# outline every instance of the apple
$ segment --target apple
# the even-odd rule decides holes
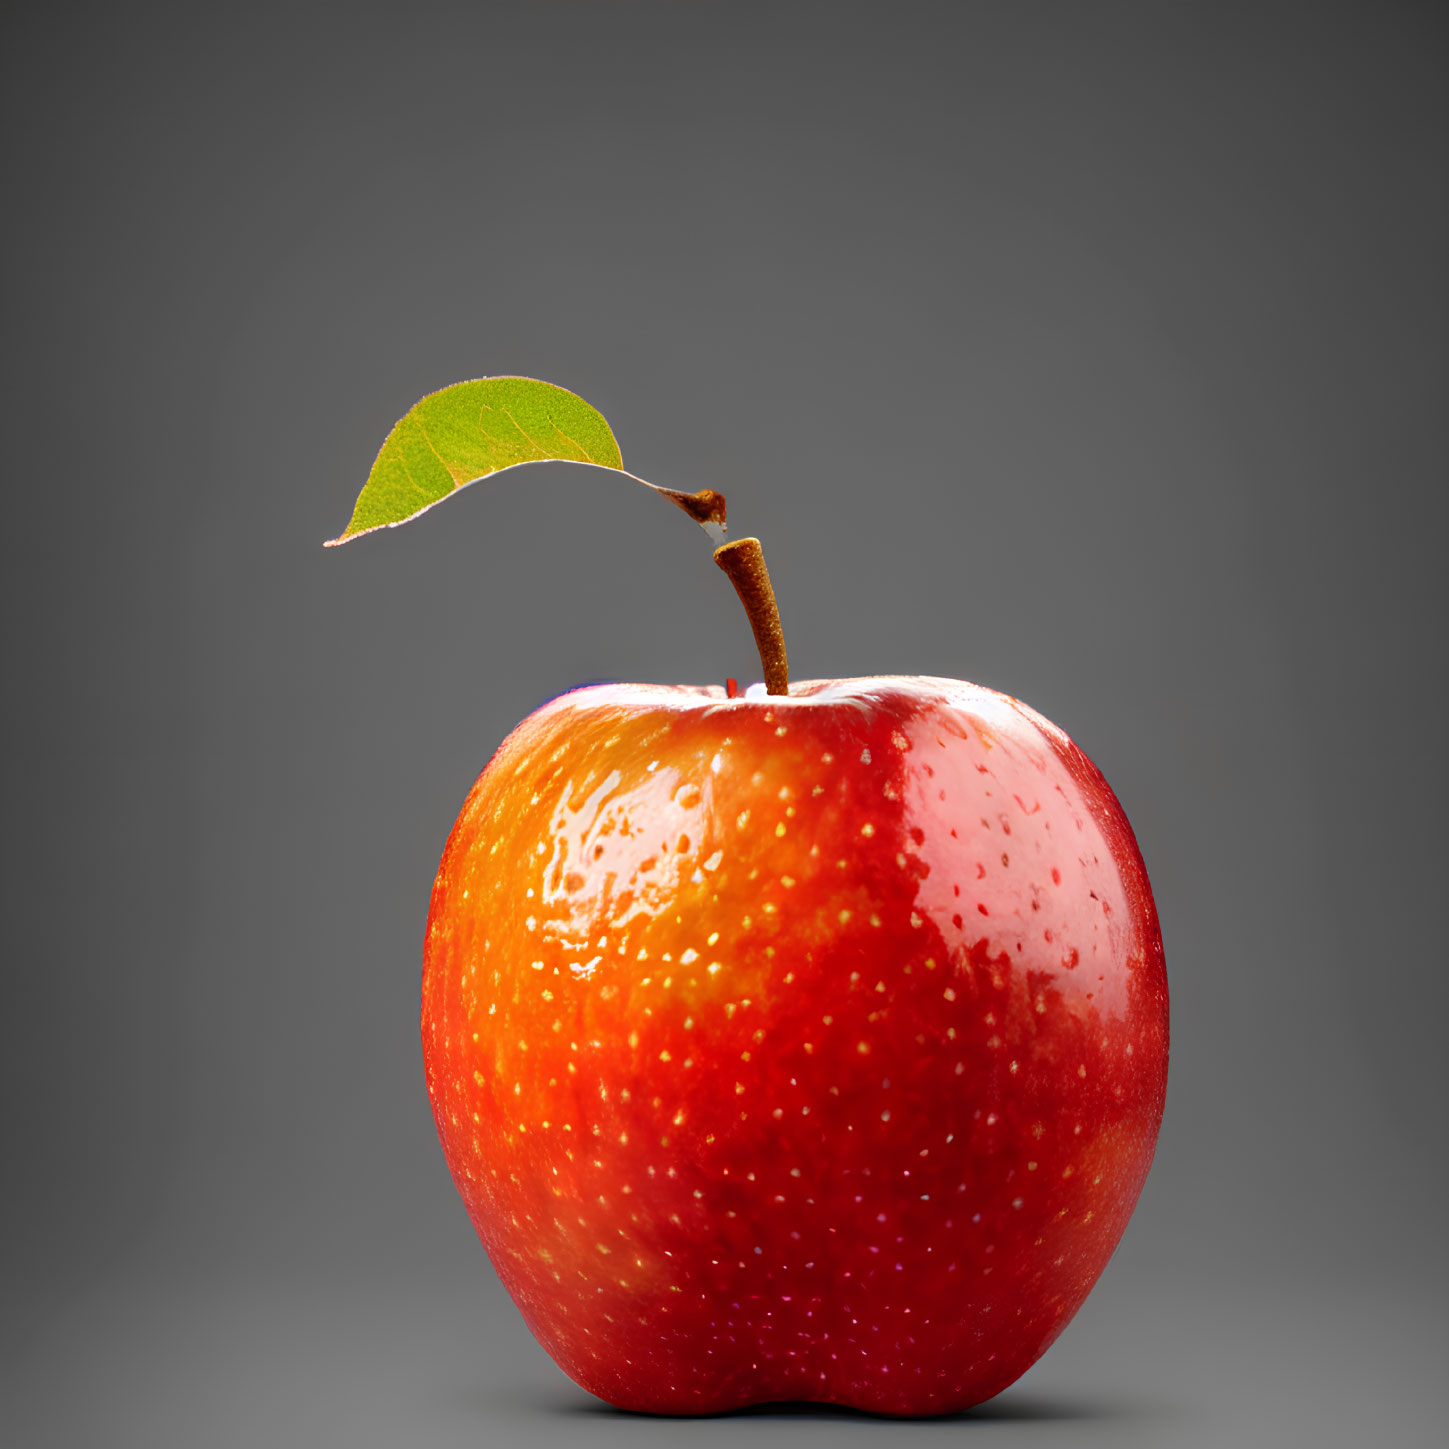
[[[534,1335],[578,1384],[622,1409],[704,1414],[775,1400],[816,1400],[902,1416],[966,1409],[1010,1385],[1045,1351],[1080,1306],[1117,1245],[1151,1164],[1164,1104],[1169,1008],[1161,938],[1147,875],[1127,818],[1100,773],[1060,730],[1017,700],[959,680],[895,677],[790,683],[784,638],[759,539],[727,541],[727,501],[712,488],[686,494],[628,474],[608,422],[578,395],[533,378],[475,378],[425,396],[389,433],[338,543],[415,519],[471,482],[530,463],[570,461],[642,482],[700,524],[747,611],[764,678],[752,689],[621,684],[581,688],[543,706],[513,731],[476,782],[450,835],[433,888],[424,953],[421,1026],[428,1089],[446,1160],[477,1232]]]
[[[498,1274],[544,1349],[585,1389],[621,1408],[666,1413],[712,1413],[764,1401],[817,1400],[900,1416],[955,1412],[998,1394],[1040,1357],[1076,1312],[1116,1247],[1148,1173],[1163,1111],[1169,1011],[1161,939],[1148,879],[1129,822],[1100,773],[1062,731],[1015,699],[957,680],[886,677],[788,684],[788,693],[619,683],[579,689],[546,704],[513,731],[474,785],[450,837],[433,888],[423,964],[422,1031],[428,1090],[450,1172]]]

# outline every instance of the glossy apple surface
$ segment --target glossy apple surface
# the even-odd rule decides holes
[[[578,1384],[619,1407],[680,1414],[802,1398],[909,1416],[959,1410],[1000,1392],[1039,1358],[1079,1307],[1119,1240],[1151,1163],[1163,1107],[1168,1047],[1167,988],[1155,905],[1129,824],[1102,776],[1061,731],[1017,701],[970,684],[939,679],[880,678],[794,684],[788,697],[725,698],[720,689],[625,685],[584,688],[548,703],[514,730],[472,789],[446,848],[433,892],[425,951],[421,1021],[428,1085],[446,1158],[479,1236],[536,1338]]]

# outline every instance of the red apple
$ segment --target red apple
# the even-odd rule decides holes
[[[622,1408],[693,1414],[776,1400],[818,1400],[905,1416],[958,1411],[1005,1389],[1043,1353],[1078,1309],[1118,1242],[1149,1169],[1163,1108],[1168,1042],[1167,990],[1156,910],[1131,828],[1103,777],[1061,731],[1018,701],[967,683],[920,677],[793,683],[788,695],[727,698],[720,689],[621,685],[584,688],[549,703],[516,728],[477,781],[451,834],[433,890],[425,953],[421,1021],[428,1085],[447,1162],[493,1264],[543,1347],[585,1389]]]

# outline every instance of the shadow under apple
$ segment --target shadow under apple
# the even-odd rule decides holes
[[[1098,1399],[1010,1390],[970,1409],[950,1414],[906,1420],[836,1404],[807,1401],[768,1402],[715,1414],[674,1416],[643,1413],[616,1407],[576,1392],[539,1387],[531,1391],[518,1387],[468,1396],[476,1410],[506,1408],[515,1413],[541,1419],[627,1421],[642,1425],[655,1420],[676,1424],[687,1419],[766,1421],[781,1420],[804,1421],[872,1420],[929,1423],[1015,1422],[1136,1423],[1163,1417],[1162,1405],[1125,1399]]]

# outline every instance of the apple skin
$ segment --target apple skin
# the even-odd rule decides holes
[[[1079,1308],[1118,1243],[1150,1166],[1164,1106],[1169,1002],[1160,934],[1146,872],[1127,819],[1100,773],[1060,730],[1016,700],[958,680],[882,677],[794,684],[788,697],[626,683],[583,688],[547,703],[512,732],[470,792],[444,853],[431,899],[422,984],[422,1033],[428,1086],[447,1163],[494,1267],[545,1350],[586,1390],[623,1409],[679,1414],[719,1412],[763,1401],[812,1400],[911,1417],[958,1411],[996,1395],[1037,1360]]]

